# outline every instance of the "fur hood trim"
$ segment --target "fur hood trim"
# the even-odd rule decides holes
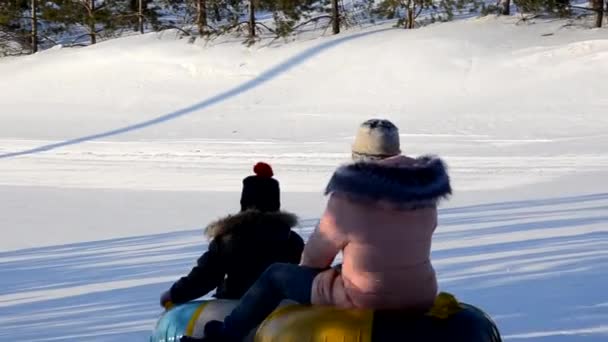
[[[214,238],[219,236],[236,232],[242,229],[247,229],[253,226],[266,227],[285,227],[285,229],[290,229],[298,225],[298,217],[294,214],[285,211],[273,212],[263,212],[256,210],[248,210],[233,215],[229,215],[214,222],[208,225],[205,230],[205,235],[210,238]]]
[[[434,206],[442,199],[448,197],[452,192],[446,164],[439,158],[434,156],[424,156],[414,159],[403,156],[399,156],[378,162],[358,162],[345,165],[336,170],[326,188],[325,195],[335,192],[339,192],[365,199],[379,201],[384,200],[395,203],[401,206],[413,208]]]

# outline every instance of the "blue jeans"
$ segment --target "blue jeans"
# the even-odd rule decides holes
[[[271,313],[275,310],[282,300],[287,299],[303,304],[310,304],[312,286],[315,276],[324,270],[283,263],[275,263],[268,267],[265,271],[243,296],[238,304],[224,320],[224,334],[232,340],[241,340],[253,329],[261,323]]]

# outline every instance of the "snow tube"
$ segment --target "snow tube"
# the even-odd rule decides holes
[[[500,334],[493,320],[480,309],[472,305],[459,302],[450,294],[440,293],[433,308],[423,315],[408,315],[401,312],[343,309],[333,307],[311,306],[285,302],[270,315],[258,328],[251,332],[246,341],[263,342],[378,342],[382,341],[477,342],[501,342]],[[150,341],[157,342],[179,341],[180,337],[184,335],[202,337],[205,323],[214,319],[223,319],[238,302],[225,300],[212,300],[210,301],[196,301],[177,306],[165,312],[159,320]]]

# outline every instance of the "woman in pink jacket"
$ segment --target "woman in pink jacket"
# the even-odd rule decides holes
[[[222,322],[212,321],[206,325],[204,341],[239,341],[268,316],[283,299],[291,299],[304,304],[331,305],[347,308],[396,309],[422,313],[432,306],[437,293],[437,280],[430,260],[431,238],[437,225],[437,203],[451,194],[450,182],[445,165],[441,159],[431,156],[412,158],[401,155],[398,128],[389,121],[375,119],[364,122],[360,127],[352,149],[353,163],[337,168],[325,191],[330,195],[327,206],[318,226],[305,245],[300,265],[272,264],[245,294],[240,303]],[[343,264],[338,268],[330,268],[339,251],[343,251]],[[195,340],[183,337],[182,341]]]

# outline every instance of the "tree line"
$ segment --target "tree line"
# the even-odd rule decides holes
[[[373,21],[383,19],[396,20],[397,25],[406,29],[412,29],[426,22],[452,19],[456,13],[473,13],[511,15],[515,12],[531,15],[551,15],[565,17],[579,15],[581,11],[595,14],[595,26],[601,27],[604,20],[604,12],[608,11],[608,0],[591,0],[589,7],[576,6],[571,0],[500,0],[496,3],[478,0],[246,0],[16,0],[0,0],[0,52],[8,50],[35,52],[41,48],[62,44],[67,45],[94,44],[101,38],[117,36],[129,31],[142,33],[172,28],[177,29],[185,35],[208,37],[232,33],[241,34],[246,42],[252,44],[264,32],[279,37],[285,37],[310,24],[320,25],[338,35],[342,29],[355,24],[360,20]]]

